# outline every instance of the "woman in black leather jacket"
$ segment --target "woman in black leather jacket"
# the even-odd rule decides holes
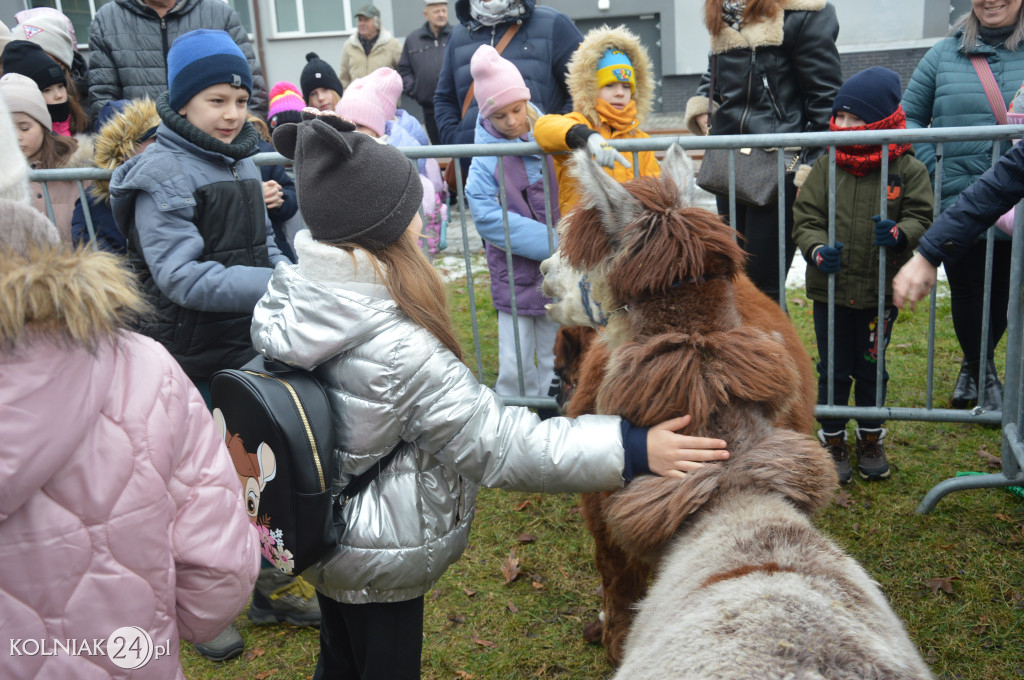
[[[687,102],[685,117],[687,127],[695,134],[761,134],[828,130],[832,104],[842,82],[839,56],[835,43],[839,27],[834,7],[825,0],[705,0],[705,22],[712,37],[709,70],[704,75],[696,95]],[[746,272],[758,288],[771,297],[779,299],[778,204],[761,207],[737,205],[736,227],[744,237],[744,248],[749,256]],[[785,186],[785,220],[784,231],[787,268],[796,250],[792,237],[792,207],[797,187],[822,149],[801,149],[797,171],[788,174]],[[719,213],[728,214],[728,197],[718,197]],[[715,69],[715,92],[709,97],[711,67]]]

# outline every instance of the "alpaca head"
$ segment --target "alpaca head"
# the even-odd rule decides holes
[[[606,307],[662,294],[681,282],[718,278],[734,278],[743,268],[743,256],[734,232],[717,215],[692,205],[695,184],[692,163],[679,145],[672,145],[661,163],[661,177],[641,177],[620,184],[611,177],[583,150],[576,151],[570,170],[579,188],[580,206],[562,220],[560,252],[565,265],[586,272],[605,298],[600,300]]]

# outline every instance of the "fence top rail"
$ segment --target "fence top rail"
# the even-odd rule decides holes
[[[676,142],[685,150],[796,147],[818,147],[855,144],[879,144],[896,142],[913,143],[943,143],[969,140],[976,141],[1007,140],[1024,137],[1024,125],[993,125],[989,126],[975,126],[894,130],[791,133],[699,136],[689,135],[653,135],[648,138],[611,140],[612,146],[621,151],[663,151]],[[537,143],[510,142],[480,145],[474,144],[440,145],[421,147],[398,147],[408,158],[460,158],[476,156],[518,156],[542,153]],[[28,177],[33,181],[59,181],[109,179],[111,171],[98,168],[63,168],[44,170],[31,170]],[[287,164],[289,160],[280,154],[269,152],[253,156],[256,165]]]

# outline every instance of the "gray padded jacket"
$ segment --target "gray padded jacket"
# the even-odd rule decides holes
[[[253,74],[253,89],[249,109],[264,119],[267,111],[268,101],[265,81],[246,32],[236,12],[221,0],[181,0],[161,18],[155,11],[140,0],[116,0],[108,3],[98,10],[90,26],[89,41],[89,93],[92,98],[91,113],[95,118],[106,102],[121,99],[136,99],[146,96],[154,100],[167,89],[166,54],[175,39],[185,33],[200,28],[225,30],[239,46],[249,63]]]
[[[367,255],[354,267],[352,258],[342,250],[314,242],[304,230],[295,237],[299,265],[279,265],[254,313],[252,336],[256,349],[267,357],[311,370],[328,389],[334,411],[337,446],[332,480],[335,493],[398,446],[398,454],[363,492],[335,510],[349,525],[339,545],[303,574],[320,592],[342,603],[403,601],[424,595],[466,548],[478,485],[541,492],[613,490],[622,486],[624,459],[620,422],[617,416],[584,416],[577,419],[555,418],[541,422],[528,408],[506,406],[492,390],[478,383],[472,372],[428,332],[401,313],[382,285],[373,283],[373,268]]]

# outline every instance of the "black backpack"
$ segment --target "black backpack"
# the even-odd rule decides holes
[[[211,398],[215,419],[222,432],[241,482],[247,511],[251,520],[260,530],[261,552],[276,568],[287,574],[299,574],[337,544],[338,530],[333,521],[331,489],[335,443],[331,410],[325,390],[309,372],[277,362],[265,362],[261,355],[239,369],[223,370],[214,374],[210,381]]]
[[[212,376],[210,386],[214,416],[223,434],[237,472],[243,485],[243,492],[250,519],[260,530],[261,552],[275,567],[287,574],[299,574],[336,546],[346,527],[339,513],[336,523],[332,506],[332,477],[334,472],[335,446],[332,412],[325,389],[309,372],[258,356],[240,369],[221,370]],[[351,481],[341,493],[341,503],[361,492],[397,454],[398,447]]]

